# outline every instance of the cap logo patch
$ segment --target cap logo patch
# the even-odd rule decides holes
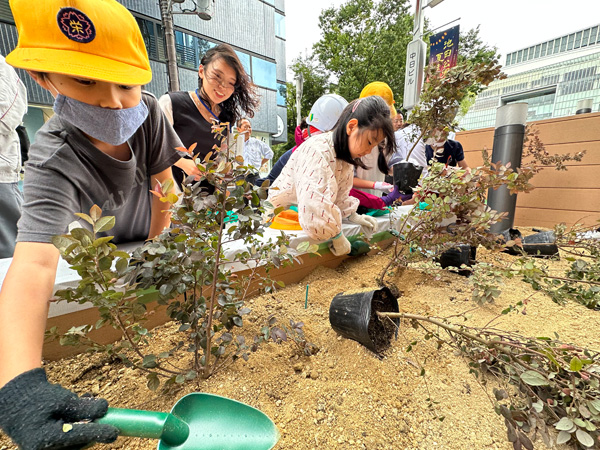
[[[64,35],[71,40],[81,43],[89,43],[95,38],[96,34],[95,28],[92,22],[83,12],[71,7],[66,7],[60,9],[57,15],[57,20],[59,28]]]

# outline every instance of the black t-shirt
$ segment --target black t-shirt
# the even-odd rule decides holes
[[[462,145],[457,141],[448,139],[444,145],[444,150],[442,155],[434,155],[434,150],[430,145],[426,145],[426,160],[429,165],[435,158],[435,162],[439,162],[445,164],[447,163],[450,166],[456,166],[458,162],[464,160],[464,153]]]

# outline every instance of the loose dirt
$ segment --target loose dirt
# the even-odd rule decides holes
[[[494,412],[491,391],[496,382],[491,378],[485,390],[469,371],[467,362],[447,347],[437,350],[433,342],[423,340],[423,333],[402,322],[399,336],[381,359],[356,342],[339,337],[329,326],[328,313],[331,299],[340,292],[361,290],[374,286],[377,275],[388,260],[388,251],[376,255],[348,260],[336,269],[318,268],[300,283],[250,300],[248,305],[253,311],[245,327],[256,331],[272,313],[285,325],[291,319],[304,322],[307,339],[321,349],[312,357],[300,356],[292,343],[262,345],[247,362],[239,361],[207,380],[192,383],[173,393],[157,393],[147,390],[145,377],[140,373],[99,356],[82,355],[46,364],[50,379],[79,393],[91,392],[108,400],[111,406],[168,411],[179,398],[190,392],[198,391],[218,394],[244,402],[260,409],[275,421],[282,435],[276,449],[457,449],[513,449],[507,440],[503,419]],[[562,307],[517,279],[507,280],[497,301],[480,307],[473,303],[468,279],[453,273],[429,274],[411,268],[398,272],[392,280],[402,294],[399,300],[400,312],[445,317],[471,310],[467,325],[484,326],[500,314],[502,310],[524,299],[529,299],[526,310],[500,316],[494,323],[494,328],[513,331],[530,336],[552,336],[557,332],[561,340],[600,350],[600,313],[571,302]],[[156,441],[120,437],[113,445],[93,447],[108,449],[156,449]],[[150,347],[159,349],[176,337],[177,326],[168,324],[155,330]],[[480,249],[477,260],[511,259],[507,254],[491,254]],[[14,448],[5,436],[0,435],[0,449]],[[548,263],[557,271],[566,267],[565,260]],[[415,339],[418,343],[409,354],[404,350]],[[308,305],[305,309],[306,285],[309,289]],[[428,397],[436,403],[433,409],[428,407]],[[420,376],[421,367],[425,367],[425,377]],[[545,448],[538,440],[535,448]]]

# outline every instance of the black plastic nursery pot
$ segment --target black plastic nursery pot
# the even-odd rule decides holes
[[[407,161],[403,161],[393,165],[393,175],[394,183],[400,191],[406,194],[411,194],[413,189],[418,185],[418,181],[424,168]]]
[[[330,306],[329,315],[330,324],[337,333],[344,337],[357,341],[375,353],[380,353],[386,350],[390,345],[392,337],[396,334],[400,319],[381,319],[377,316],[377,312],[399,312],[398,302],[386,286],[381,289],[351,294],[340,293],[333,298]]]
[[[513,241],[516,237],[520,237],[522,242],[521,246],[517,245],[507,247],[506,252],[512,255],[521,255],[523,251],[527,255],[534,257],[547,258],[559,258],[559,250],[556,241],[556,237],[553,231],[544,231],[521,238],[521,233],[517,230],[509,229],[510,237]],[[504,232],[505,241],[507,236],[506,237],[507,232]],[[513,232],[517,231],[518,236]]]
[[[443,269],[450,267],[456,267],[460,275],[468,276],[471,274],[471,270],[467,269],[459,270],[463,264],[469,267],[476,263],[476,247],[466,244],[461,244],[456,247],[447,250],[441,254],[438,260]]]

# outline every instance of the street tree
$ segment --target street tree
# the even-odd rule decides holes
[[[404,71],[407,45],[412,39],[413,18],[408,11],[410,4],[409,0],[349,0],[338,8],[332,7],[323,10],[319,18],[322,37],[313,47],[316,57],[338,82],[337,93],[349,100],[357,98],[365,85],[373,81],[385,81],[392,88],[397,104],[401,104],[404,85]]]

